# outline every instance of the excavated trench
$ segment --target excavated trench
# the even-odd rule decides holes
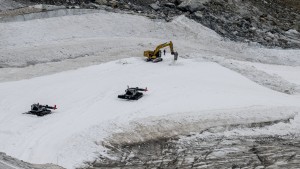
[[[213,134],[219,133],[225,130],[227,131],[239,128],[240,129],[251,128],[255,129],[280,123],[288,123],[292,118],[288,119],[248,124],[234,125],[227,125],[209,128],[205,130],[195,134],[178,137],[166,138],[160,138],[132,144],[115,144],[108,143],[104,144],[108,150],[107,154],[111,157],[100,155],[98,159],[92,162],[87,162],[87,167],[84,169],[113,168],[122,168],[126,169],[137,168],[168,168],[172,169],[177,168],[299,168],[300,164],[300,137],[295,135],[273,136],[266,135],[254,136],[227,136],[224,134]],[[202,136],[205,131],[210,132],[210,135]]]

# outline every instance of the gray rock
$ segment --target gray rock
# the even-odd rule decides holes
[[[168,0],[169,3],[173,3],[173,4],[177,3],[177,0]]]
[[[267,36],[273,39],[274,38],[274,34],[273,34],[270,32],[265,33],[267,34]]]
[[[163,5],[170,8],[175,8],[176,7],[174,3],[167,3]]]
[[[122,6],[126,9],[130,9],[130,6],[126,4],[127,5]]]
[[[105,10],[109,11],[113,11],[113,8],[109,6],[105,6]]]
[[[160,8],[157,3],[154,3],[149,5],[152,9],[157,10],[161,9]]]
[[[186,0],[176,0],[175,2],[176,4],[180,4],[184,2]]]
[[[141,6],[135,5],[131,5],[131,9],[137,11],[143,11],[144,8]]]
[[[162,12],[158,15],[162,18],[165,18],[167,16]]]
[[[255,31],[256,29],[256,27],[251,27],[250,29],[251,31]]]
[[[109,2],[110,6],[113,6],[111,7],[116,8],[120,5],[119,4],[117,0],[112,0]]]
[[[203,13],[200,11],[196,11],[194,14],[196,18],[200,19],[203,18]]]
[[[272,38],[270,37],[266,37],[264,38],[267,42],[271,42],[272,40]]]
[[[96,3],[100,5],[107,5],[107,0],[95,0],[95,4]]]
[[[300,21],[298,21],[293,27],[293,29],[298,30],[296,31],[300,32]]]
[[[222,26],[217,26],[216,28],[217,32],[221,33],[221,34],[225,35],[227,32],[220,27]]]
[[[289,41],[285,39],[278,39],[278,40],[280,43],[287,44]]]
[[[93,9],[104,9],[106,8],[102,6],[104,5],[99,5],[95,3],[91,3],[83,5],[82,4],[83,7]]]
[[[194,12],[196,11],[203,10],[205,8],[203,4],[210,1],[211,0],[185,0],[185,1],[181,3],[178,7],[180,9],[186,11]]]
[[[156,19],[157,17],[157,16],[153,14],[148,14],[150,15],[146,15],[151,19]]]
[[[298,31],[294,29],[291,29],[287,31],[284,33],[291,35],[298,35],[300,33]]]

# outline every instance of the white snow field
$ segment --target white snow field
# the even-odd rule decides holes
[[[94,151],[101,153],[102,147],[94,143],[102,140],[111,133],[117,132],[131,121],[140,121],[136,118],[149,118],[166,115],[170,118],[176,114],[175,120],[179,121],[190,114],[192,117],[197,115],[197,119],[207,119],[198,124],[200,129],[221,125],[250,123],[285,119],[295,116],[295,110],[287,107],[278,109],[273,107],[284,106],[294,106],[299,103],[299,99],[263,87],[230,70],[210,62],[197,62],[191,59],[182,59],[173,66],[171,58],[165,59],[163,63],[154,64],[145,62],[140,58],[130,58],[81,69],[25,80],[1,83],[0,88],[2,96],[0,100],[0,129],[0,149],[8,154],[33,163],[54,163],[69,168],[95,156]],[[31,104],[36,102],[52,105],[56,104],[59,108],[55,113],[41,118],[30,115],[21,114],[29,109]],[[132,86],[148,87],[149,90],[141,100],[135,101],[126,101],[118,99],[117,95],[123,93],[127,85]],[[215,110],[210,113],[206,110]],[[267,111],[269,106],[272,111]],[[262,106],[260,110],[257,106]],[[244,109],[233,110],[239,108]]]
[[[283,77],[285,79],[293,83],[300,85],[300,66],[292,66],[276,65],[272,65],[256,63],[250,63],[257,68],[266,72],[270,74],[272,74]]]
[[[300,99],[299,94],[289,95],[269,89],[224,66],[230,60],[238,60],[240,65],[259,64],[251,62],[265,63],[266,66],[256,68],[271,73],[276,69],[265,69],[268,64],[283,65],[295,72],[285,74],[277,68],[278,75],[287,81],[299,85],[298,80],[300,60],[300,50],[263,49],[257,46],[225,41],[213,31],[193,21],[181,16],[168,23],[152,20],[140,16],[103,12],[102,13],[34,20],[23,22],[0,23],[0,66],[5,67],[0,69],[0,151],[25,161],[36,163],[54,163],[70,169],[83,165],[83,161],[92,160],[100,154],[105,155],[104,141],[112,143],[127,143],[202,131],[208,128],[236,124],[245,124],[283,120],[294,118],[290,123],[281,123],[264,129],[261,133],[300,134],[300,116]],[[144,50],[153,49],[157,44],[173,40],[174,45],[180,56],[179,60],[174,63],[170,54],[163,56],[164,61],[156,64],[145,62],[142,56]],[[147,87],[149,91],[139,101],[129,101],[118,99],[116,95],[124,93],[128,85],[132,87]],[[42,104],[57,105],[58,109],[52,114],[42,117],[22,114],[30,109],[30,105],[38,102]],[[216,58],[222,58],[215,62],[211,62]],[[255,74],[259,79],[260,73]]]

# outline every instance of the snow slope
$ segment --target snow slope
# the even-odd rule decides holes
[[[19,80],[25,78],[29,78],[76,68],[83,66],[91,65],[126,57],[134,57],[143,55],[142,51],[152,49],[158,44],[172,40],[174,45],[180,56],[185,57],[194,56],[194,53],[198,53],[197,57],[221,56],[227,58],[257,62],[286,65],[300,65],[299,50],[266,49],[255,46],[227,41],[211,30],[183,16],[177,17],[171,22],[166,22],[159,20],[151,20],[140,16],[125,14],[112,13],[101,11],[96,14],[89,14],[77,16],[69,16],[44,19],[39,19],[22,22],[0,23],[0,67],[4,67],[0,73],[0,81],[13,80]],[[27,67],[24,74],[24,69],[12,68],[10,67]],[[48,63],[41,66],[37,63]],[[63,60],[64,63],[57,62]]]
[[[190,59],[182,59],[174,65],[170,55],[162,62],[157,64],[147,63],[141,58],[130,58],[57,74],[25,80],[1,83],[0,88],[2,95],[0,99],[0,149],[8,154],[33,163],[56,163],[70,169],[85,160],[95,157],[93,153],[102,149],[100,145],[94,144],[108,137],[114,130],[114,124],[127,126],[129,122],[156,116],[163,116],[172,117],[172,113],[179,122],[184,115],[193,112],[198,115],[198,119],[204,118],[217,119],[217,123],[203,123],[202,129],[216,125],[222,125],[240,122],[248,123],[284,119],[295,116],[295,112],[288,108],[269,112],[251,111],[244,113],[240,110],[231,115],[225,109],[243,108],[246,110],[253,106],[275,107],[280,106],[294,106],[299,103],[299,99],[267,89],[230,70],[210,62],[201,62]],[[57,104],[59,108],[54,114],[40,118],[22,113],[29,110],[31,104],[36,102],[53,105]],[[126,101],[117,99],[117,95],[123,93],[127,85],[143,87],[150,89],[140,101]],[[210,113],[204,112],[208,110],[215,110]]]
[[[294,118],[293,122],[283,125],[288,131],[299,135],[299,95],[289,95],[274,91],[255,83],[233,69],[224,68],[233,60],[256,62],[284,65],[300,65],[299,50],[266,49],[255,46],[226,41],[212,31],[193,21],[181,16],[169,23],[126,14],[102,12],[96,14],[40,19],[23,22],[0,23],[0,66],[4,67],[0,72],[0,121],[0,150],[12,156],[34,163],[54,163],[69,168],[80,165],[85,160],[91,160],[100,153],[105,154],[103,144],[107,141],[116,143],[141,141],[149,139],[188,133],[192,131],[198,132],[213,127],[234,124],[245,124]],[[155,64],[143,62],[142,51],[154,48],[157,44],[173,40],[180,57],[177,63],[173,63],[171,56],[166,56],[163,62]],[[31,103],[57,104],[59,108],[54,114],[40,118],[22,113],[29,110]],[[126,101],[117,99],[117,95],[123,93],[127,86],[148,87],[149,90],[140,101]],[[245,62],[240,64],[241,67],[249,64]],[[252,73],[251,76],[259,76],[259,73]],[[297,77],[297,73],[288,75]],[[266,129],[266,132],[278,130]],[[298,83],[291,78],[291,82]]]
[[[280,76],[287,80],[296,84],[300,85],[300,75],[299,77],[300,71],[300,66],[296,66],[290,67],[292,66],[274,65],[263,64],[255,63],[250,64],[258,68],[259,69],[269,73],[270,74],[274,74],[278,76]]]

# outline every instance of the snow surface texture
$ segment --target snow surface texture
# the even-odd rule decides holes
[[[259,84],[269,88],[273,90],[289,94],[299,94],[300,92],[300,84],[298,83],[293,83],[293,79],[291,83],[280,76],[276,75],[278,74],[270,73],[271,74],[266,73],[264,67],[268,67],[270,65],[263,66],[259,66],[261,67],[257,68],[253,65],[259,64],[257,63],[248,64],[252,62],[244,62],[238,61],[231,59],[226,59],[222,57],[205,57],[205,59],[218,63],[223,66],[239,73]],[[294,73],[292,77],[298,78],[295,73],[299,73],[300,73],[299,69],[299,66],[294,69],[294,71],[288,71],[288,73]],[[280,66],[283,67],[288,67],[286,66]]]
[[[12,0],[0,0],[0,11],[4,11],[12,9],[24,7],[24,5],[16,2]]]
[[[240,70],[244,66],[233,66],[224,63],[229,59],[283,65],[292,65],[296,66],[300,65],[300,50],[290,50],[270,49],[260,48],[246,44],[235,43],[230,41],[225,41],[217,34],[211,30],[193,21],[181,16],[168,23],[157,20],[150,20],[146,18],[134,15],[111,13],[100,11],[100,13],[77,16],[68,16],[56,18],[42,19],[33,20],[25,22],[0,23],[0,67],[6,68],[0,72],[0,81],[15,80],[48,74],[76,68],[100,63],[126,57],[141,56],[143,50],[152,49],[158,44],[171,40],[175,43],[175,50],[179,51],[179,55],[183,57],[195,56],[202,58],[210,58],[209,60],[216,61],[214,58],[223,58],[224,62],[217,62],[224,66],[239,72],[256,82],[274,90],[291,94],[299,93],[298,86],[276,77],[270,82],[267,80],[268,74],[263,77],[256,76],[262,72],[254,72],[250,69],[244,70]],[[25,69],[13,68],[10,67],[26,67]],[[42,65],[38,63],[47,63]]]
[[[22,22],[0,23],[0,63],[2,67],[0,74],[0,92],[2,96],[0,100],[0,150],[15,157],[34,163],[54,163],[69,168],[80,165],[85,160],[92,160],[98,153],[105,154],[103,144],[107,141],[114,144],[142,141],[155,138],[204,130],[211,127],[280,120],[294,118],[290,124],[280,124],[264,129],[266,133],[288,133],[299,134],[300,128],[299,107],[300,95],[288,95],[283,93],[287,87],[297,90],[300,60],[298,50],[266,49],[223,40],[219,35],[197,23],[181,16],[169,23],[132,15],[101,12],[100,13],[75,16],[69,16]],[[171,55],[164,56],[164,61],[156,64],[144,62],[142,56],[144,50],[154,49],[155,45],[172,40],[180,56],[178,63],[173,63]],[[41,118],[22,114],[30,109],[30,105],[37,102],[52,105],[57,103],[58,109],[53,114]],[[118,100],[117,95],[123,93],[127,85],[134,87],[148,87],[149,91],[140,101]],[[270,83],[281,84],[281,87],[273,88],[261,82],[260,71],[271,74],[265,78],[271,77],[275,69],[266,64],[262,66],[251,62],[269,63],[283,66],[294,75],[277,70],[278,77]],[[99,63],[103,64],[75,70],[69,70]],[[245,68],[254,66],[258,73],[248,73],[254,70]],[[52,75],[37,77],[35,76],[57,73]],[[13,82],[7,82],[12,80],[20,80]]]
[[[279,65],[267,65],[258,63],[254,63],[244,62],[244,64],[252,65],[253,66],[270,74],[278,75],[278,76],[282,77],[287,80],[295,84],[300,85],[300,75],[299,77],[300,68],[299,66],[295,67]]]
[[[196,129],[203,129],[215,126],[242,123],[248,123],[279,120],[294,117],[298,111],[291,108],[299,103],[299,98],[276,92],[263,87],[230,70],[211,62],[201,62],[191,59],[182,59],[174,65],[170,55],[162,63],[154,64],[145,62],[140,58],[133,58],[116,61],[80,69],[47,76],[13,82],[5,82],[0,84],[0,90],[3,95],[0,100],[0,139],[0,149],[8,154],[33,163],[53,163],[71,168],[85,160],[91,159],[95,156],[94,152],[101,152],[103,146],[94,143],[107,138],[113,133],[119,133],[126,130],[129,122],[143,120],[166,115],[169,123],[165,122],[159,125],[166,124],[165,132],[157,132],[163,134],[176,129],[179,135],[187,129],[182,128],[182,132],[173,123],[179,122],[183,125],[192,119],[199,119]],[[59,108],[54,114],[40,118],[34,116],[21,114],[29,109],[31,104],[37,102],[53,105],[57,104]],[[117,95],[123,93],[127,85],[131,86],[148,87],[149,91],[140,101],[127,101],[118,99]],[[151,138],[133,135],[112,140],[124,141],[130,138],[132,142],[158,137],[147,134]],[[145,121],[140,123],[147,126]],[[153,132],[150,127],[149,133]],[[283,105],[283,108],[276,108]]]

